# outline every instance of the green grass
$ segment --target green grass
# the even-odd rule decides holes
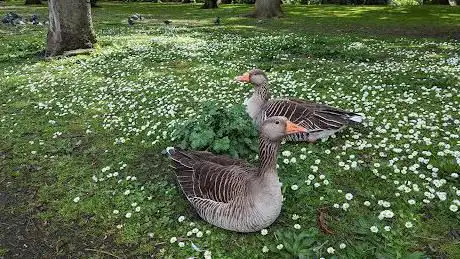
[[[460,9],[441,6],[402,7],[300,6],[283,6],[286,18],[259,21],[237,16],[249,12],[252,7],[243,5],[225,6],[216,10],[200,10],[197,5],[134,3],[129,4],[102,2],[101,7],[93,10],[94,27],[98,38],[97,50],[93,55],[49,60],[39,59],[46,37],[46,28],[32,25],[12,27],[0,24],[0,212],[0,256],[29,258],[38,256],[107,257],[108,253],[127,258],[139,257],[180,258],[204,255],[191,247],[192,242],[203,250],[210,250],[214,258],[335,258],[419,258],[423,255],[458,258],[459,213],[448,209],[458,202],[459,167],[460,45],[458,41],[460,28]],[[279,173],[286,199],[280,217],[268,230],[268,235],[233,233],[216,228],[197,218],[177,187],[167,158],[160,151],[174,144],[171,138],[175,129],[187,119],[196,117],[203,102],[211,100],[223,106],[240,105],[251,90],[231,80],[254,66],[268,70],[274,96],[294,96],[317,101],[367,114],[367,121],[363,126],[349,129],[326,141],[315,144],[284,145],[279,160]],[[0,12],[14,11],[25,16],[37,13],[42,17],[46,16],[46,6],[25,7],[17,1],[5,3]],[[325,221],[334,234],[326,234],[318,229],[317,210],[326,207]],[[126,24],[127,16],[136,12],[147,18],[131,28]],[[386,209],[395,213],[392,218],[380,220],[377,216]],[[222,26],[213,26],[212,19],[218,15],[222,18]],[[169,242],[173,236],[186,243],[184,247]],[[204,233],[202,237],[186,234],[195,228]],[[172,26],[162,25],[165,19],[173,20]],[[327,252],[329,247],[336,249],[334,255]],[[354,195],[350,201],[344,197],[347,193]],[[371,232],[372,225],[379,229],[378,233]],[[179,216],[185,216],[185,222],[178,222]],[[262,253],[264,245],[271,251]]]

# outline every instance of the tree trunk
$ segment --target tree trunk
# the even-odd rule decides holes
[[[88,48],[92,48],[92,44],[96,42],[96,38],[92,27],[91,10],[89,1],[85,0],[49,0],[48,8],[49,10],[49,25],[46,55],[49,56],[54,56],[62,54],[65,51]]]
[[[211,9],[218,8],[217,0],[205,0],[204,4],[200,7],[203,9]]]
[[[42,4],[41,1],[42,0],[25,0],[25,5],[38,4]]]
[[[259,18],[269,18],[278,17],[282,15],[281,4],[281,0],[256,0],[255,5],[255,10],[253,14],[251,16]]]

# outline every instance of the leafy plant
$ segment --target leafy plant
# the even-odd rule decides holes
[[[236,105],[228,109],[220,106],[215,102],[205,102],[202,108],[201,114],[195,118],[188,120],[179,129],[174,132],[174,139],[180,141],[179,146],[185,149],[189,148],[196,150],[206,150],[221,154],[228,154],[234,157],[247,157],[257,152],[257,138],[258,134],[250,119],[244,110],[243,105]]]
[[[281,244],[284,244],[284,249],[278,252],[277,249],[271,249],[280,253],[287,257],[306,258],[314,258],[318,253],[319,249],[321,249],[321,245],[318,241],[318,230],[313,227],[309,229],[298,233],[290,231],[283,231],[279,230],[275,233],[278,240]],[[288,253],[289,255],[285,254]]]

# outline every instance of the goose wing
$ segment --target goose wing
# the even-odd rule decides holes
[[[338,121],[343,121],[344,125],[351,123],[361,123],[364,118],[362,115],[335,107],[330,106],[325,104],[321,104],[310,101],[305,100],[296,98],[289,98],[288,100],[309,109],[313,110],[315,114],[318,114],[319,116],[323,115],[330,118],[330,119],[334,119]]]
[[[292,98],[293,99],[283,99],[271,100],[267,102],[264,108],[264,116],[265,118],[273,116],[284,116],[293,122],[307,129],[308,133],[301,133],[287,137],[288,140],[299,141],[311,141],[331,135],[340,130],[347,125],[354,122],[361,122],[362,118],[360,115],[337,108],[304,100]]]
[[[199,160],[203,160],[215,163],[221,165],[228,166],[232,165],[236,165],[247,168],[251,168],[252,167],[247,161],[240,159],[233,158],[225,155],[216,155],[210,152],[204,151],[194,151],[190,153],[192,153],[194,157],[201,159]]]
[[[247,183],[251,176],[254,169],[245,168],[238,165],[222,165],[215,162],[219,160],[219,156],[203,156],[203,153],[197,155],[196,152],[188,152],[179,150],[175,150],[171,157],[173,161],[173,166],[175,169],[178,182],[187,199],[194,204],[198,202],[205,203],[228,203],[237,197],[246,193]],[[228,158],[219,161],[229,162]]]

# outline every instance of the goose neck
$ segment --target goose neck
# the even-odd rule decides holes
[[[279,150],[280,146],[280,142],[274,141],[272,141],[263,136],[261,136],[259,142],[259,157],[260,161],[259,176],[262,176],[270,172],[272,172],[276,173],[277,157]]]
[[[263,101],[267,101],[270,97],[270,95],[268,91],[268,84],[267,82],[263,82],[263,83],[256,85],[254,93],[254,96],[258,97],[259,99]]]

